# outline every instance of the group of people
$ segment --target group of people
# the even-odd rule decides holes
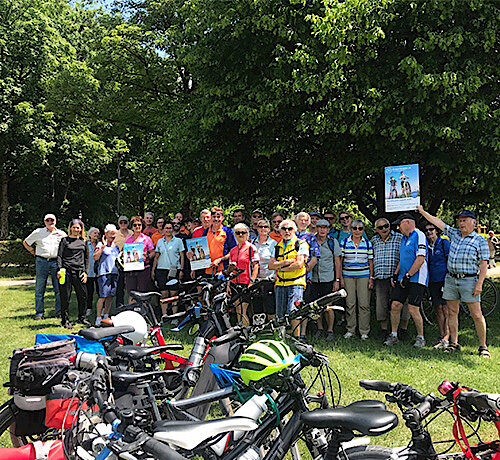
[[[385,216],[375,220],[375,236],[369,239],[363,221],[355,218],[350,212],[300,212],[292,219],[278,211],[268,220],[260,209],[253,210],[247,223],[244,209],[236,209],[232,215],[234,227],[224,225],[225,215],[220,206],[202,210],[198,219],[185,218],[180,212],[168,220],[148,212],[143,216],[119,216],[118,225],[108,224],[101,239],[98,228],[90,228],[86,236],[83,223],[78,219],[72,220],[66,233],[56,227],[56,218],[52,213],[45,216],[45,227],[37,229],[24,240],[24,247],[36,256],[35,320],[44,317],[44,295],[47,278],[50,274],[56,296],[56,312],[65,327],[72,328],[68,315],[69,297],[74,286],[78,302],[78,321],[86,325],[93,310],[93,295],[97,291],[96,324],[109,315],[113,297],[118,305],[124,302],[125,292],[159,290],[165,296],[174,295],[177,288],[172,279],[183,281],[199,277],[212,277],[230,265],[242,271],[232,282],[236,290],[260,280],[258,293],[250,298],[243,296],[236,307],[239,320],[247,326],[253,313],[282,317],[293,311],[301,301],[309,302],[343,287],[347,292],[345,311],[345,339],[352,339],[358,332],[362,341],[368,339],[371,331],[370,297],[373,290],[376,298],[376,316],[385,345],[393,346],[406,337],[409,318],[414,319],[417,335],[414,346],[418,348],[425,346],[423,323],[419,308],[427,286],[437,315],[440,337],[435,346],[449,353],[458,351],[458,306],[460,301],[467,302],[476,326],[480,356],[490,357],[486,342],[486,323],[481,313],[480,296],[490,257],[487,241],[475,232],[476,218],[472,211],[464,210],[457,216],[459,228],[452,228],[420,207],[416,210],[422,217],[424,233],[417,226],[417,217],[411,213],[402,214],[392,223],[399,227],[399,233],[391,228],[391,223]],[[119,262],[124,243],[142,243],[144,269],[122,272]],[[207,269],[192,271],[190,263],[195,254],[186,245],[186,239],[207,237],[211,265]],[[327,311],[317,322],[315,336],[333,342],[335,320],[333,311]],[[296,336],[305,340],[308,323],[298,320],[292,326]],[[61,285],[55,280],[65,278]],[[441,238],[442,231],[448,239]]]

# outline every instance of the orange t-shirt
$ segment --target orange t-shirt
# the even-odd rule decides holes
[[[152,235],[151,238],[152,241],[155,247],[156,247],[157,243],[164,235],[163,235],[158,231]]]
[[[206,234],[208,244],[211,261],[223,257],[224,246],[226,238],[226,233],[222,226],[221,226],[218,231],[214,233],[210,228]],[[206,269],[206,274],[212,274],[214,268],[212,267]],[[224,268],[222,263],[217,267],[217,272],[221,272]]]
[[[270,232],[268,236],[274,240],[278,243],[280,243],[282,241],[283,237],[278,233],[273,230],[273,231]]]

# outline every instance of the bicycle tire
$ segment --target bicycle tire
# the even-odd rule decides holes
[[[436,317],[435,308],[432,304],[432,300],[428,288],[425,288],[424,295],[421,303],[420,310],[421,315],[425,322],[430,325],[434,325],[436,322]]]
[[[388,460],[393,459],[396,457],[393,449],[387,447],[374,445],[370,445],[366,446],[359,446],[345,449],[345,457],[343,454],[339,457],[333,457],[327,452],[323,460],[336,460],[339,458],[347,458],[350,460]]]
[[[16,407],[12,398],[2,405],[0,409],[0,437],[8,430],[13,447],[20,447],[26,444],[28,441],[24,436],[15,436],[15,425]]]
[[[481,293],[481,308],[484,318],[490,315],[496,310],[498,303],[498,296],[499,298],[498,290],[494,282],[487,278],[483,282],[483,289]],[[470,312],[467,304],[463,302],[460,302],[460,308],[466,315],[470,316]]]

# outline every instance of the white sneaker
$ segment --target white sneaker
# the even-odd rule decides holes
[[[95,325],[98,326],[99,326],[102,320],[102,319],[101,317],[97,317],[96,320]]]
[[[346,339],[349,339],[353,337],[354,335],[354,334],[350,332],[346,332],[344,335],[345,340]]]
[[[422,337],[417,336],[414,345],[415,348],[420,348],[425,347],[425,339]]]
[[[362,334],[361,336],[361,340],[368,340],[369,336],[366,334]]]
[[[109,319],[109,315],[108,314],[104,314],[103,317],[103,319]]]

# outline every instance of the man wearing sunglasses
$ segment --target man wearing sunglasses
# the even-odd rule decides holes
[[[45,314],[44,305],[44,297],[48,276],[50,275],[55,296],[55,312],[58,317],[61,315],[61,305],[58,280],[57,275],[58,268],[57,261],[58,250],[61,239],[67,236],[65,232],[56,228],[56,218],[54,214],[47,214],[44,218],[45,227],[39,228],[35,230],[23,241],[23,245],[36,259],[35,309],[36,313],[34,319],[39,320],[43,319]],[[31,247],[35,244],[36,248]]]
[[[423,333],[423,321],[420,312],[420,307],[425,289],[428,283],[427,242],[425,236],[416,226],[416,219],[412,214],[404,213],[393,223],[398,224],[403,236],[401,242],[397,278],[392,294],[391,315],[391,323],[392,333],[384,343],[388,346],[392,346],[398,343],[398,329],[403,305],[407,299],[410,314],[414,321],[417,333],[416,340],[414,344],[415,349],[425,347],[425,341]]]
[[[324,219],[328,221],[329,225],[328,234],[329,237],[339,240],[339,236],[340,230],[335,228],[334,225],[336,222],[336,218],[335,214],[331,211],[328,211],[324,213]]]
[[[399,261],[399,254],[402,237],[402,234],[392,231],[389,222],[386,218],[378,218],[375,223],[375,227],[376,233],[371,240],[374,253],[374,286],[376,297],[376,317],[380,324],[381,330],[381,339],[386,340],[388,336],[388,318],[390,310],[392,289],[392,278],[397,268]],[[399,336],[402,339],[406,338],[408,323],[410,317],[407,303],[402,308]]]
[[[282,241],[275,246],[275,253],[269,260],[268,269],[276,271],[276,282],[275,286],[276,304],[276,314],[280,319],[288,313],[296,309],[295,302],[303,300],[303,294],[306,283],[306,261],[309,256],[309,247],[305,240],[298,239],[296,235],[297,227],[295,221],[288,219],[282,222],[280,226],[280,231],[283,237]],[[299,320],[294,320],[292,323],[293,332],[295,336],[299,336],[300,330],[300,325]]]
[[[250,236],[249,234],[250,240],[252,240],[257,237],[258,237],[258,222],[263,219],[263,212],[259,209],[255,209],[252,213],[251,217],[251,221]]]

